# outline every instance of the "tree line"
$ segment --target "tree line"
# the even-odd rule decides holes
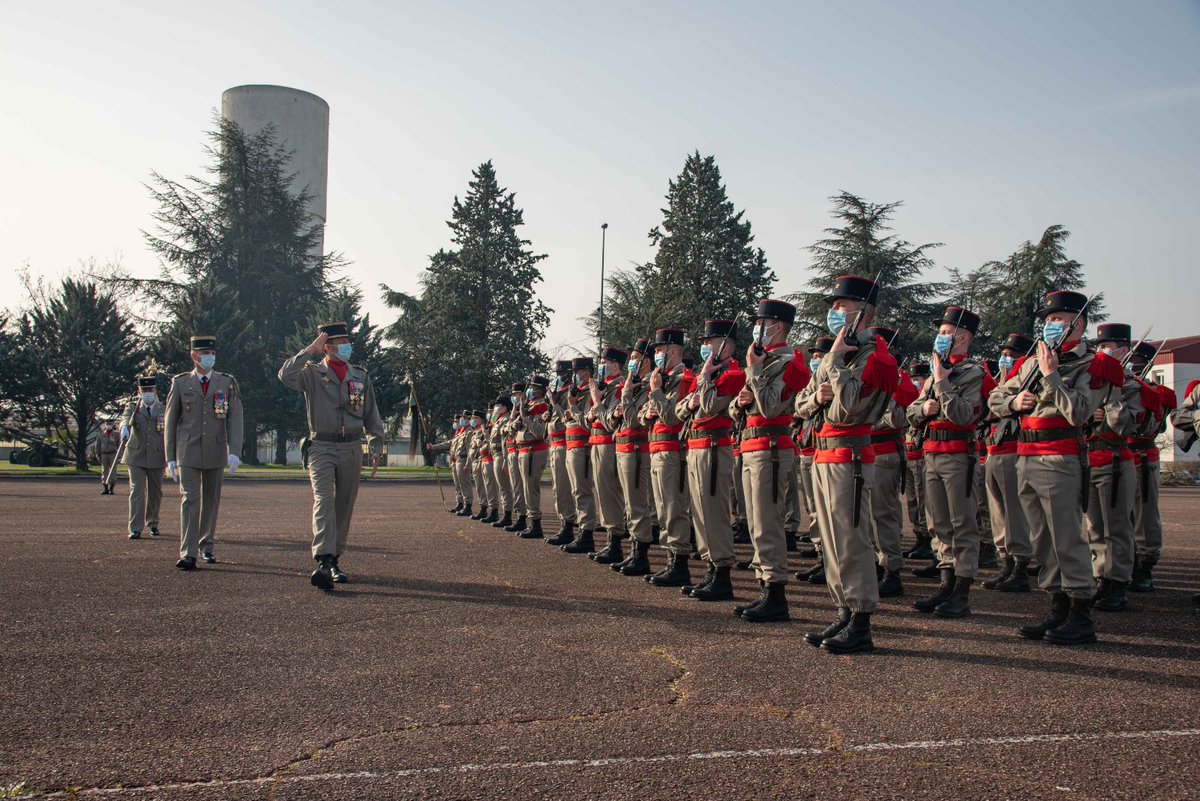
[[[525,220],[514,193],[501,185],[491,160],[474,169],[464,195],[451,204],[447,245],[430,256],[413,293],[377,287],[396,319],[381,326],[363,312],[364,289],[348,276],[350,266],[340,254],[317,252],[321,225],[307,214],[308,194],[291,190],[290,153],[271,128],[249,135],[231,121],[219,119],[208,136],[206,174],[174,180],[153,172],[146,186],[155,204],[152,227],[142,233],[160,268],[154,278],[132,276],[119,265],[84,270],[51,288],[27,279],[26,307],[0,314],[0,420],[9,434],[42,430],[85,468],[86,450],[98,415],[118,412],[139,372],[161,365],[160,393],[165,393],[168,374],[186,367],[189,334],[216,334],[219,344],[217,369],[236,374],[242,389],[247,437],[242,461],[257,464],[259,437],[274,437],[276,462],[284,464],[289,444],[304,435],[303,399],[274,378],[280,362],[310,342],[317,323],[344,318],[355,332],[353,360],[371,371],[382,415],[394,435],[418,400],[432,438],[446,435],[452,415],[461,408],[485,406],[505,386],[551,367],[541,344],[552,312],[537,295],[546,256],[520,235]],[[1008,256],[965,271],[951,267],[948,282],[930,281],[937,243],[912,244],[891,231],[901,201],[877,203],[844,191],[831,197],[833,223],[811,246],[807,283],[796,292],[781,288],[762,248],[755,245],[751,222],[731,201],[714,156],[687,154],[681,173],[668,182],[661,222],[648,231],[655,259],[607,277],[603,319],[598,307],[582,320],[593,341],[626,347],[668,323],[695,337],[707,316],[747,319],[759,298],[782,296],[799,308],[792,341],[800,348],[825,332],[825,292],[837,275],[878,276],[886,292],[880,322],[901,329],[893,348],[904,358],[919,358],[931,348],[932,321],[945,304],[965,305],[983,315],[977,350],[990,355],[1010,331],[1032,333],[1035,311],[1049,288],[1084,289],[1084,267],[1066,255],[1067,228],[1053,224]]]

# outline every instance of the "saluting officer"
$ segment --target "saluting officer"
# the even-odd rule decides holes
[[[224,469],[234,473],[240,465],[240,453],[243,443],[243,409],[240,389],[233,375],[215,371],[216,355],[216,336],[193,336],[190,340],[190,357],[194,365],[193,370],[173,377],[167,401],[164,425],[165,450],[169,475],[181,484],[181,535],[180,558],[176,565],[181,570],[195,570],[197,556],[202,555],[205,562],[211,564],[217,561],[213,551]]]
[[[1039,566],[1039,586],[1051,596],[1050,613],[1045,619],[1020,627],[1020,636],[1062,644],[1088,643],[1097,641],[1090,612],[1095,588],[1088,545],[1081,532],[1086,500],[1088,459],[1083,430],[1111,387],[1119,390],[1125,379],[1118,361],[1090,350],[1085,342],[1087,297],[1072,291],[1050,292],[1037,315],[1045,320],[1035,358],[1022,359],[1011,374],[989,397],[989,407],[998,417],[1019,419],[1018,452],[1019,496],[1031,530],[1032,544]]]
[[[159,402],[156,390],[157,376],[152,373],[138,377],[139,398],[127,405],[122,417],[121,440],[126,442],[124,461],[129,470],[130,491],[128,539],[139,539],[145,526],[149,526],[151,536],[157,537],[164,471],[166,464],[163,435],[165,427],[165,407]]]
[[[345,549],[362,470],[362,441],[365,433],[370,451],[373,471],[380,463],[383,445],[383,428],[369,376],[364,368],[349,363],[352,353],[350,334],[345,321],[320,325],[316,339],[304,350],[285,361],[278,374],[283,384],[305,395],[310,444],[308,470],[314,494],[312,555],[318,565],[311,577],[311,584],[323,590],[330,590],[335,582],[344,583],[348,577],[340,570],[339,559]]]

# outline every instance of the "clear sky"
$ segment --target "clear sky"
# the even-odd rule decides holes
[[[4,192],[0,197],[0,307],[20,303],[19,266],[55,278],[85,259],[120,259],[135,274],[157,270],[138,233],[149,226],[152,204],[143,185],[152,169],[177,179],[203,168],[202,140],[225,88],[246,83],[282,84],[320,94],[332,107],[327,247],[345,254],[377,320],[391,321],[375,287],[413,288],[429,254],[449,244],[445,222],[453,196],[464,193],[471,169],[489,157],[525,212],[525,235],[546,259],[541,293],[555,312],[545,345],[550,352],[584,337],[579,318],[597,302],[601,223],[607,221],[609,269],[651,259],[647,231],[659,222],[667,185],[692,149],[716,156],[734,203],[744,210],[779,279],[778,293],[795,290],[806,277],[808,246],[829,222],[827,196],[844,189],[877,201],[906,201],[895,221],[898,234],[914,242],[945,242],[935,253],[939,265],[967,268],[1005,256],[1055,222],[1073,231],[1068,253],[1084,263],[1092,286],[1106,291],[1113,318],[1144,327],[1161,307],[1156,335],[1200,334],[1195,238],[1200,218],[1200,3],[1175,2],[656,2],[254,2],[8,3],[0,36]]]

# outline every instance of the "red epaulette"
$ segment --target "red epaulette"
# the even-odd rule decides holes
[[[864,394],[870,394],[876,391],[884,392],[890,395],[895,391],[899,378],[899,370],[897,362],[888,351],[886,343],[881,336],[876,336],[876,349],[869,356],[862,375]]]
[[[914,402],[921,392],[913,385],[911,377],[905,370],[899,370],[899,383],[893,395],[893,400],[902,407],[906,408]]]
[[[1088,373],[1091,377],[1090,385],[1092,389],[1098,389],[1107,383],[1118,389],[1124,385],[1125,379],[1125,373],[1120,361],[1100,352],[1096,352],[1088,369]]]

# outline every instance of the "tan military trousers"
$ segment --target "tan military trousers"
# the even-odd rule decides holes
[[[873,477],[870,500],[872,538],[875,544],[878,563],[888,570],[900,571],[904,563],[902,552],[902,513],[900,495],[901,476],[906,468],[904,455],[900,453],[878,454],[872,470]]]
[[[1091,468],[1088,509],[1086,515],[1086,531],[1091,554],[1093,574],[1097,577],[1128,583],[1132,577],[1135,552],[1135,540],[1133,524],[1133,506],[1136,493],[1134,463],[1117,459],[1110,465]],[[1119,472],[1115,502],[1112,495],[1115,468]]]
[[[101,465],[100,477],[103,485],[115,461],[116,452],[111,453],[100,453],[100,467]],[[111,482],[115,484],[117,475],[115,470]]]
[[[480,460],[476,459],[471,462],[471,474],[474,494],[479,503],[480,510],[488,503],[487,498],[487,491],[484,479],[485,467]]]
[[[728,567],[734,565],[733,530],[728,500],[733,479],[732,470],[734,460],[731,446],[719,446],[715,448],[689,448],[687,467],[688,471],[687,482],[690,492],[690,504],[692,519],[696,533],[697,547],[702,559],[718,567]],[[715,458],[716,464],[715,492],[710,492],[713,486],[711,469]]]
[[[362,448],[360,443],[338,443],[314,441],[309,449],[309,475],[314,495],[312,556],[317,557],[323,555],[340,556],[345,550],[354,504],[359,490],[362,467]]]
[[[510,479],[507,456],[493,455],[492,470],[497,489],[498,497],[502,513],[513,511],[513,487]]]
[[[925,484],[924,459],[908,460],[906,455],[906,466],[908,470],[908,479],[906,483],[906,504],[908,517],[915,536],[921,538],[928,537],[929,533],[925,503]]]
[[[1159,506],[1159,493],[1161,478],[1161,467],[1158,461],[1136,467],[1136,487],[1134,517],[1134,525],[1137,554],[1159,557],[1161,553],[1163,540],[1163,532]]]
[[[130,493],[129,498],[129,533],[140,533],[147,524],[154,529],[158,526],[164,473],[163,468],[151,469],[129,466]]]
[[[824,549],[824,561],[829,591],[837,608],[847,607],[854,613],[873,613],[879,601],[875,556],[870,530],[871,511],[868,502],[873,479],[872,464],[861,465],[864,483],[859,526],[854,525],[855,502],[853,464],[813,463],[814,494]]]
[[[986,488],[986,460],[981,464],[976,456],[976,465],[973,478],[975,485],[973,492],[976,503],[976,517],[981,543],[994,543],[994,537]]]
[[[816,510],[816,505],[813,486],[813,467],[814,457],[801,455],[798,460],[798,470],[801,493],[808,522],[806,530],[817,550],[821,550],[821,537]]]
[[[204,469],[180,467],[179,474],[181,493],[181,536],[180,557],[197,558],[201,552],[208,553],[213,549],[224,472],[223,468]]]
[[[754,552],[753,566],[759,580],[773,583],[788,581],[786,541],[784,530],[785,497],[787,474],[794,469],[794,453],[789,449],[780,449],[779,454],[778,487],[775,491],[771,451],[765,450],[742,453],[742,480],[747,506],[747,516]]]
[[[548,450],[519,453],[519,471],[522,487],[524,504],[527,511],[528,519],[538,521],[542,520],[541,493],[541,483],[549,455]]]
[[[519,453],[515,450],[511,453],[506,453],[506,461],[511,487],[512,509],[515,515],[519,517],[527,514],[525,496],[520,471]]]
[[[567,470],[567,452],[565,447],[556,447],[552,446],[549,451],[548,463],[550,468],[555,509],[562,523],[575,522],[575,509],[571,489],[570,479]]]
[[[784,526],[785,532],[799,533],[802,523],[801,514],[802,500],[797,469],[793,460],[793,469],[788,471],[786,478],[787,499],[785,509]]]
[[[744,488],[741,478],[742,464],[741,456],[739,454],[734,460],[732,481],[733,491],[732,504],[735,521],[741,523],[747,521],[747,517],[745,501]]]
[[[590,473],[593,481],[594,495],[601,525],[611,534],[623,534],[626,529],[624,500],[621,496],[621,487],[618,472],[615,445],[609,444],[595,444],[590,447],[591,455],[591,464]]]
[[[651,481],[657,506],[660,529],[660,539],[668,550],[673,553],[686,555],[691,553],[691,527],[688,506],[686,479],[679,452],[666,452],[650,453]],[[685,479],[681,489],[681,474]]]
[[[499,487],[495,473],[493,461],[486,462],[480,461],[479,470],[483,482],[485,503],[494,510],[499,510],[500,506],[500,498]]]
[[[1063,592],[1073,598],[1088,599],[1094,596],[1095,584],[1091,567],[1090,550],[1083,536],[1082,487],[1082,469],[1078,456],[1023,456],[1018,462],[1019,497],[1030,528],[1033,551],[1039,565],[1039,587],[1047,592]]]
[[[453,467],[453,472],[458,500],[465,504],[469,504],[473,502],[473,488],[465,467],[466,461],[459,459],[454,462]]]
[[[630,535],[639,543],[653,543],[650,492],[651,478],[650,453],[617,453],[616,457],[625,511],[625,518]]]
[[[1017,473],[1018,456],[1014,454],[990,454],[985,464],[985,479],[993,537],[998,551],[1003,555],[1009,555],[1022,560],[1029,560],[1033,557],[1029,529],[1020,500]]]
[[[961,453],[955,454],[927,453],[925,455],[925,502],[931,531],[938,540],[939,568],[953,568],[956,577],[973,578],[977,575],[980,543],[973,478],[968,484],[969,461],[977,459],[976,455]]]
[[[597,525],[593,487],[590,465],[590,447],[567,449],[567,463],[568,473],[575,512],[575,521],[583,531],[594,531]]]

